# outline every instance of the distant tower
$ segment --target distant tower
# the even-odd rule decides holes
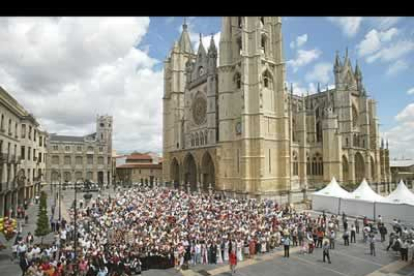
[[[105,143],[108,147],[107,149],[111,154],[112,150],[112,138],[113,120],[112,116],[106,116],[108,115],[100,116],[98,114],[96,121],[96,140],[100,143]]]

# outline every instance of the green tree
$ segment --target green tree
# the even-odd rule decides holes
[[[50,233],[49,222],[47,214],[47,194],[44,192],[42,192],[40,197],[39,210],[37,223],[37,227],[35,231],[35,235],[38,237],[41,237],[41,243],[43,243],[43,237]]]

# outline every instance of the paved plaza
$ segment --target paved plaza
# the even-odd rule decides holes
[[[322,249],[316,248],[312,254],[301,254],[298,247],[292,247],[291,250],[290,258],[283,258],[283,247],[277,248],[274,252],[262,255],[257,255],[253,258],[238,263],[237,271],[237,275],[246,276],[275,276],[296,275],[300,276],[310,275],[333,276],[394,276],[399,275],[410,276],[414,276],[414,264],[400,261],[400,254],[392,251],[386,252],[385,249],[388,244],[388,239],[384,244],[376,243],[376,257],[370,255],[368,244],[364,244],[362,240],[362,234],[357,235],[357,243],[345,247],[340,233],[338,236],[334,251],[330,250],[332,264],[322,263]],[[231,275],[228,264],[224,265],[204,265],[190,266],[189,270],[178,272],[174,269],[162,270],[154,270],[144,271],[143,275],[159,276],[178,275],[190,276],[211,275],[218,275],[220,276]],[[0,252],[0,267],[1,275],[13,276],[22,275],[17,262],[10,261],[11,252],[9,248]],[[68,220],[68,210],[73,203],[74,195],[74,189],[63,190],[62,205],[62,217]],[[38,209],[36,204],[31,203],[28,211],[30,217],[29,224],[23,227],[23,235],[25,235],[30,231],[34,234]],[[49,187],[43,188],[48,194],[48,207],[49,217],[51,214],[51,207],[55,200]],[[96,198],[99,194],[103,197],[114,193],[113,189],[106,189],[100,193],[94,192],[92,197]],[[86,203],[82,192],[78,192],[78,200],[82,199]],[[51,241],[54,237],[49,234],[44,240]],[[56,204],[55,216],[58,216],[58,204]],[[389,231],[392,226],[388,226]],[[12,241],[7,243],[11,245]]]

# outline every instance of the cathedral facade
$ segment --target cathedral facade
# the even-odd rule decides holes
[[[376,113],[376,102],[369,98],[362,81],[362,74],[357,64],[354,69],[348,55],[341,59],[337,54],[334,61],[335,88],[308,95],[297,96],[293,90],[286,88],[281,17],[223,17],[219,51],[212,37],[207,51],[201,41],[196,53],[193,49],[185,23],[180,38],[174,45],[164,65],[163,130],[163,178],[180,186],[186,185],[193,190],[213,188],[228,193],[251,197],[276,198],[282,201],[300,201],[309,189],[330,181],[333,176],[343,184],[358,183],[364,178],[373,183],[390,182],[389,151],[379,140],[378,119]]]

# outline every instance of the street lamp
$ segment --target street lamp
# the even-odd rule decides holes
[[[55,172],[59,180],[59,224],[61,220],[61,173],[57,170],[53,170],[53,175]]]
[[[78,184],[82,184],[84,182],[82,178],[80,178],[75,182],[74,193],[74,237],[75,235],[74,244],[74,253],[75,265],[75,269],[74,270],[76,276],[77,274],[78,269],[77,262],[77,253],[78,241],[77,222],[77,188]]]

